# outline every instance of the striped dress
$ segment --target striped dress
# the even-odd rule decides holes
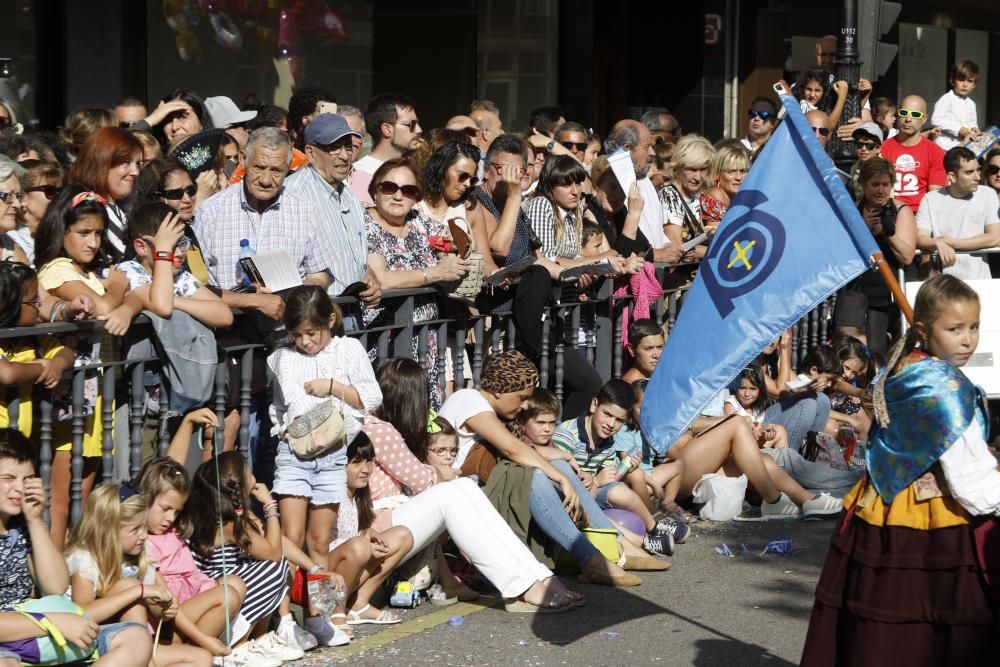
[[[245,553],[236,544],[227,544],[213,550],[209,558],[205,558],[194,552],[195,563],[201,571],[211,578],[221,580],[223,573],[237,575],[246,583],[247,596],[241,608],[241,615],[252,624],[276,611],[282,599],[288,592],[288,582],[289,570],[287,561],[283,558],[279,561],[259,560]],[[226,561],[223,569],[223,556]]]

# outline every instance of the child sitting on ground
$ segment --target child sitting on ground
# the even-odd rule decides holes
[[[751,363],[738,376],[738,386],[729,390],[731,395],[726,398],[724,409],[725,415],[736,414],[747,418],[753,428],[759,446],[763,448],[788,447],[787,430],[779,424],[764,423],[765,411],[770,402],[767,394],[763,371],[757,363]]]
[[[650,319],[640,319],[632,323],[628,329],[628,351],[633,360],[633,366],[621,377],[625,382],[631,383],[639,379],[650,379],[662,353],[665,345],[665,337],[662,327]]]
[[[64,608],[62,595],[69,585],[67,565],[51,538],[42,516],[46,503],[44,484],[35,471],[33,447],[26,437],[15,429],[0,429],[0,484],[5,490],[0,500],[0,570],[5,574],[0,580],[0,609],[8,609],[29,599],[35,590],[39,595],[51,596],[52,608]],[[18,667],[23,662],[37,662],[41,643],[51,642],[49,624],[66,639],[65,662],[73,662],[90,656],[97,649],[101,657],[94,665],[127,665],[131,667],[145,666],[149,662],[152,646],[147,628],[134,624],[115,624],[99,627],[93,619],[67,611],[33,611],[29,617],[13,611],[0,611],[0,667]],[[43,607],[50,599],[44,596],[35,603]]]
[[[589,410],[575,419],[564,421],[553,435],[552,443],[573,455],[585,486],[603,509],[613,508],[626,510],[638,515],[643,522],[646,532],[642,546],[648,552],[660,555],[672,555],[676,533],[683,541],[687,529],[677,530],[682,525],[670,520],[657,522],[642,499],[625,484],[616,478],[617,458],[615,448],[615,436],[630,417],[635,404],[635,396],[630,385],[622,380],[610,380],[592,401]]]

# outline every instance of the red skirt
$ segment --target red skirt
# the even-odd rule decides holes
[[[855,516],[849,519],[842,514],[819,580],[801,664],[808,667],[843,665],[853,667],[899,665],[907,667],[994,664],[1000,663],[1000,628],[995,607],[991,605],[977,558],[972,526],[960,525],[926,531],[896,526],[875,527]]]

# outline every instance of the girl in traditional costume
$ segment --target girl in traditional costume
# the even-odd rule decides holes
[[[921,665],[982,664],[995,661],[1000,642],[997,619],[996,577],[1000,570],[989,568],[990,540],[997,541],[996,516],[1000,506],[1000,471],[986,444],[989,422],[981,392],[960,370],[978,345],[980,306],[976,293],[958,278],[942,274],[925,282],[916,297],[913,326],[895,349],[874,391],[877,425],[873,426],[867,452],[867,474],[844,500],[844,512],[837,525],[818,586],[801,665]]]

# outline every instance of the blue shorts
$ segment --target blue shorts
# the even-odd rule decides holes
[[[142,628],[148,635],[148,628],[144,625],[133,622],[118,622],[99,626],[99,631],[96,644],[96,655],[102,656],[110,652],[112,642],[119,633],[132,627]],[[4,660],[8,659],[16,661],[19,666],[21,663],[21,656],[9,649],[0,647],[0,660]],[[37,652],[37,648],[32,650]]]
[[[595,499],[598,505],[603,509],[612,509],[613,507],[608,500],[608,495],[611,490],[617,486],[625,486],[623,482],[616,481],[597,488]]]
[[[275,495],[295,496],[309,498],[312,505],[336,504],[346,501],[346,455],[345,448],[324,454],[313,459],[301,459],[292,452],[287,442],[281,442],[278,447],[275,463],[275,473],[272,491]]]

